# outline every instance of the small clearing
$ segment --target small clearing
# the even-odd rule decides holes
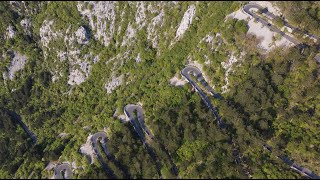
[[[241,20],[245,20],[248,21],[248,26],[249,28],[247,33],[249,33],[254,34],[257,38],[261,38],[261,41],[259,45],[258,43],[258,47],[268,52],[274,48],[279,46],[288,47],[295,45],[283,37],[275,41],[273,40],[277,33],[273,32],[267,27],[263,26],[261,23],[257,22],[250,16],[243,12],[241,8],[239,10],[230,14],[225,17],[228,18],[233,18]],[[269,7],[271,3],[268,6],[268,10],[276,15],[278,15],[276,8],[272,9],[273,8]],[[262,3],[263,7],[266,7],[263,5]]]
[[[92,136],[90,133],[85,144],[83,144],[80,148],[80,153],[88,155],[90,158],[90,164],[93,164],[93,162],[95,154],[94,150],[92,146],[91,138]]]
[[[177,86],[178,87],[182,86],[188,82],[185,80],[179,79],[179,78],[175,76],[169,80],[171,85]]]

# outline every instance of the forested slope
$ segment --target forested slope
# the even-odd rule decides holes
[[[244,3],[233,2],[0,2],[0,69],[2,76],[0,76],[0,130],[1,137],[0,178],[49,178],[53,176],[53,166],[68,161],[72,166],[73,178],[111,178],[104,171],[95,156],[92,160],[89,153],[83,153],[80,149],[86,142],[88,137],[98,131],[105,131],[109,138],[107,145],[110,151],[132,178],[159,178],[155,164],[131,125],[123,119],[124,106],[128,104],[141,104],[144,110],[145,123],[158,141],[150,142],[161,165],[161,173],[164,178],[176,178],[171,169],[170,160],[166,150],[172,156],[181,178],[298,178],[302,177],[281,161],[264,150],[260,144],[267,143],[273,146],[275,151],[287,155],[301,165],[320,175],[320,136],[319,132],[320,106],[320,88],[319,65],[314,61],[314,56],[317,52],[317,43],[309,44],[303,50],[296,47],[277,47],[267,52],[256,46],[262,40],[248,32],[248,21],[225,17],[231,13],[240,9]],[[209,98],[227,125],[227,129],[220,129],[213,115],[190,85],[176,86],[170,83],[172,76],[182,80],[180,72],[189,62],[199,66],[206,79],[216,92],[222,93],[223,99]],[[37,137],[37,144],[33,144],[18,122],[2,109],[8,109],[19,114],[24,122]],[[125,177],[124,173],[113,161],[106,161],[118,178]]]

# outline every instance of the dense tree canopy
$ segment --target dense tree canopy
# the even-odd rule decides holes
[[[0,31],[3,35],[10,24],[16,27],[17,32],[14,39],[6,39],[1,36],[0,43],[0,52],[9,55],[11,51],[23,53],[29,58],[24,68],[18,72],[12,81],[0,76],[0,178],[52,178],[53,170],[48,167],[49,163],[59,164],[67,161],[75,164],[73,178],[109,178],[95,157],[91,163],[89,156],[81,153],[79,149],[86,141],[89,135],[104,130],[109,138],[107,145],[114,158],[112,160],[103,153],[103,158],[118,178],[128,177],[135,178],[159,178],[156,164],[130,123],[118,119],[117,115],[123,115],[123,109],[126,104],[142,104],[146,126],[151,130],[156,140],[149,143],[161,167],[161,173],[164,178],[177,178],[172,169],[172,163],[176,165],[180,178],[296,178],[302,177],[273,155],[265,151],[261,145],[267,143],[272,146],[277,153],[285,153],[299,164],[320,174],[320,136],[319,132],[320,106],[320,89],[319,66],[314,60],[314,56],[317,52],[314,44],[306,47],[276,48],[267,53],[256,48],[260,40],[248,33],[248,25],[246,20],[224,19],[227,15],[240,8],[242,4],[238,2],[180,2],[176,5],[163,5],[164,20],[157,30],[159,41],[156,48],[148,37],[146,25],[138,30],[130,45],[120,45],[126,38],[127,29],[136,25],[132,25],[137,7],[130,2],[117,2],[115,26],[122,27],[105,47],[98,38],[91,38],[89,46],[76,44],[81,55],[98,54],[100,60],[92,65],[92,72],[85,82],[73,86],[68,84],[68,76],[71,70],[70,59],[62,60],[57,58],[58,50],[69,51],[63,36],[49,42],[50,50],[43,48],[39,30],[44,20],[55,20],[53,31],[65,31],[70,27],[70,31],[74,33],[81,25],[89,28],[91,33],[96,31],[89,26],[89,20],[81,16],[77,8],[77,2],[26,3],[23,7],[35,9],[41,7],[33,13],[27,15],[25,10],[20,13],[7,2],[0,2]],[[223,98],[219,99],[207,95],[227,125],[227,129],[220,129],[215,118],[200,97],[189,84],[179,87],[171,85],[168,81],[174,76],[181,77],[179,73],[191,58],[203,65],[202,72],[209,83],[219,94],[224,90],[226,69],[221,66],[232,56],[240,57],[229,76],[229,90],[222,94]],[[300,2],[287,4],[283,2],[280,6],[288,20],[317,34],[318,3]],[[176,30],[186,10],[193,4],[197,9],[192,23],[181,39],[170,45],[176,34]],[[19,114],[28,127],[36,134],[38,141],[35,145],[16,120],[1,108],[9,109]],[[108,79],[122,75],[124,83],[109,94],[104,88]],[[31,35],[27,36],[19,22],[26,17],[32,17],[32,28]],[[12,58],[0,56],[0,74],[8,71]],[[157,14],[148,11],[150,18],[145,22],[151,21]],[[312,17],[311,22],[299,18],[307,15]],[[211,44],[206,42],[207,35],[214,37]],[[61,77],[55,81],[52,80],[58,70]],[[83,3],[90,9],[95,8],[89,3]],[[297,11],[298,15],[294,18],[291,13]],[[138,53],[141,61],[136,63]]]

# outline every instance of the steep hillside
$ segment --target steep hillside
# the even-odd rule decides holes
[[[244,2],[102,2],[91,1],[79,2],[0,2],[0,86],[1,146],[0,151],[6,158],[0,156],[0,178],[53,178],[55,166],[62,163],[70,164],[73,178],[110,178],[98,160],[91,142],[92,135],[101,130],[108,135],[107,147],[114,159],[106,155],[102,156],[117,178],[160,178],[157,164],[129,122],[125,120],[124,107],[128,104],[138,104],[143,107],[145,123],[157,140],[149,142],[160,165],[160,173],[163,178],[299,178],[303,177],[263,149],[261,144],[268,143],[278,152],[284,153],[304,167],[320,175],[319,103],[320,97],[319,66],[314,59],[319,42],[305,43],[305,47],[296,46],[257,22],[242,10]],[[200,97],[182,77],[180,72],[189,63],[199,68],[208,84],[222,96],[220,100],[210,96],[210,100],[226,123],[227,129],[220,129],[215,118]],[[12,111],[20,115],[22,120],[37,137],[35,145],[15,119],[5,109]],[[269,8],[278,6],[277,11],[283,11],[295,25],[299,22],[289,15],[284,4],[259,2]],[[178,176],[172,168],[172,162],[177,166]],[[310,5],[312,9],[320,8],[316,3]]]

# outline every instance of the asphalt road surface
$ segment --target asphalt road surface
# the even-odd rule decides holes
[[[95,154],[96,154],[99,161],[101,165],[105,171],[112,179],[116,179],[116,177],[114,173],[110,167],[105,163],[98,149],[98,141],[100,141],[102,147],[106,155],[109,156],[110,154],[109,150],[107,148],[106,143],[108,140],[107,136],[105,132],[96,132],[91,138],[92,143]],[[99,140],[100,139],[102,140]]]
[[[196,79],[199,81],[203,84],[210,93],[212,95],[215,97],[218,97],[218,94],[213,91],[213,90],[204,79],[202,75],[200,70],[196,67],[192,66],[187,66],[181,71],[181,75],[185,77],[190,84],[194,87],[201,97],[202,99],[208,107],[212,112],[214,116],[215,116],[220,127],[220,128],[224,128],[225,126],[221,119],[221,118],[218,113],[214,106],[211,103],[209,99],[197,84],[191,79],[190,74],[191,74],[198,78]]]
[[[71,179],[72,175],[72,173],[70,165],[66,163],[62,163],[64,164],[61,164],[55,167],[54,172],[54,178],[57,179]],[[62,177],[62,171],[64,171],[64,177]]]
[[[25,132],[29,135],[35,145],[37,142],[37,138],[33,132],[31,132],[24,122],[22,120],[21,116],[16,113],[13,111],[6,109],[3,110],[6,112],[12,117],[20,123]]]
[[[253,8],[256,9],[264,10],[265,9],[261,6],[256,4],[246,4],[243,8],[243,10],[254,18],[259,22],[266,26],[267,27],[271,30],[278,33],[284,37],[289,41],[296,45],[300,45],[300,42],[298,41],[294,38],[289,36],[275,26],[266,21],[259,16],[249,10]],[[269,11],[261,11],[269,17],[269,19],[273,19],[277,17]],[[293,27],[289,25],[286,22],[286,26],[293,28]]]
[[[156,156],[153,150],[148,142],[147,142],[145,137],[143,131],[152,139],[154,139],[154,137],[144,124],[143,115],[143,110],[141,106],[136,105],[132,104],[129,104],[124,107],[125,116],[126,115],[132,125],[134,129],[137,133],[142,141],[148,152],[152,158],[155,163],[156,163],[157,171],[161,179],[162,179],[161,171],[161,167],[156,158]],[[139,124],[136,123],[135,118],[134,111],[137,110],[137,117]]]
[[[131,124],[132,124],[135,129],[141,138],[143,138],[145,142],[145,139],[145,138],[142,131],[141,130],[142,129],[151,139],[154,139],[154,137],[146,126],[145,127],[143,116],[143,110],[141,106],[136,105],[132,104],[127,104],[124,109],[125,113],[129,119]],[[136,124],[134,120],[135,118],[134,113],[135,109],[137,112],[137,117],[139,124]],[[140,130],[139,126],[142,128]]]
[[[289,41],[301,48],[303,48],[306,46],[302,44],[299,41],[294,38],[290,36],[289,36],[279,29],[270,23],[269,23],[261,18],[256,14],[249,10],[253,8],[258,9],[262,11],[262,13],[266,14],[267,17],[272,20],[277,17],[266,9],[259,5],[250,3],[248,4],[246,4],[243,8],[244,12],[245,12],[270,29],[275,32],[280,33],[280,35],[284,37]],[[286,21],[284,21],[284,25],[287,27],[291,28],[293,30],[302,31],[292,26]],[[320,39],[318,36],[305,32],[303,33],[317,40],[317,43]],[[319,55],[317,55],[316,54],[315,59],[319,64],[320,62],[320,57]]]
[[[315,174],[310,170],[306,168],[304,168],[300,166],[292,161],[287,157],[285,155],[281,155],[276,157],[282,160],[282,161],[288,165],[293,169],[310,178],[315,179],[320,179],[320,176],[318,176]],[[271,153],[272,153],[272,149],[269,145],[265,144],[263,144],[263,147]]]
[[[266,14],[267,17],[272,20],[273,19],[277,17],[278,16],[276,16],[261,6],[256,4],[254,4],[248,3],[250,4],[246,4],[243,8],[243,10],[254,18],[259,22],[261,23],[273,31],[279,33],[289,41],[296,45],[301,46],[302,46],[299,41],[296,40],[296,39],[289,36],[279,29],[273,25],[264,20],[254,13],[249,10],[253,8],[258,9],[262,11],[262,13]],[[312,173],[309,169],[303,168],[293,162],[284,156],[277,157],[281,159],[293,169],[294,169],[307,176],[311,178],[318,179],[320,179],[320,176],[318,176]],[[288,24],[285,20],[284,25],[292,29],[296,29],[294,27]],[[308,35],[317,39],[317,40],[320,38],[314,35],[311,35],[307,33],[307,35]],[[272,152],[270,147],[266,146],[264,146],[265,148],[271,152]]]

